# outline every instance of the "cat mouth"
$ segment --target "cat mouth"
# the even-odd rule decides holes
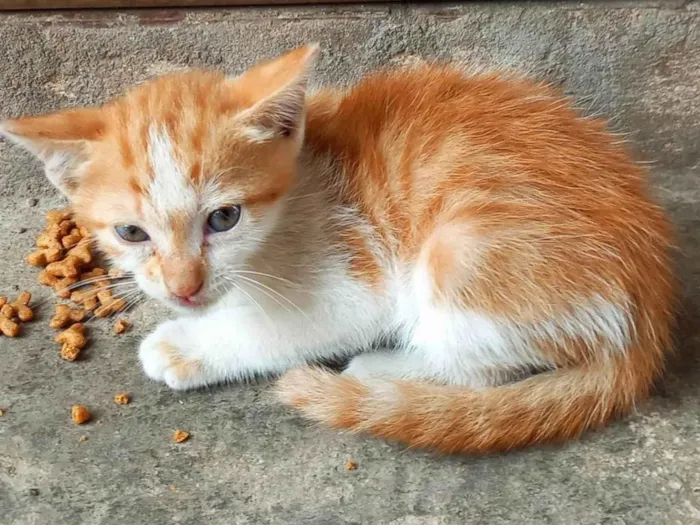
[[[184,308],[193,309],[201,307],[205,305],[206,301],[203,297],[187,297],[189,298],[181,297],[174,297],[172,300],[179,306]]]

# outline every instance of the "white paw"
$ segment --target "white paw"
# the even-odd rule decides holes
[[[146,375],[152,379],[165,382],[171,389],[181,390],[199,387],[208,383],[202,361],[196,357],[192,355],[192,348],[188,348],[188,339],[181,323],[177,321],[166,321],[142,341],[139,351],[139,357]]]

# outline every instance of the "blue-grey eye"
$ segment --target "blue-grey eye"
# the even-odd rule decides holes
[[[137,243],[144,242],[150,239],[147,233],[142,229],[136,226],[132,225],[120,225],[115,227],[116,233],[124,240],[128,242]]]
[[[223,232],[231,229],[240,221],[241,209],[239,205],[234,205],[227,207],[218,209],[211,213],[207,219],[207,223],[212,232]]]

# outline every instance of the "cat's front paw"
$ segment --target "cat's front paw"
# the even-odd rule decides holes
[[[171,389],[182,390],[199,387],[208,383],[202,361],[193,355],[193,349],[184,329],[179,321],[166,321],[142,341],[139,351],[139,357],[146,375],[152,379],[165,382]]]

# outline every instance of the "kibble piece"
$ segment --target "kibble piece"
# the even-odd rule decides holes
[[[16,311],[14,307],[10,304],[8,303],[3,305],[0,309],[0,316],[1,316],[7,319],[14,320],[16,317]]]
[[[17,298],[11,305],[15,311],[20,321],[24,322],[32,320],[34,316],[32,309],[28,306],[31,300],[31,293],[24,291],[20,292]]]
[[[114,400],[116,404],[123,405],[129,404],[130,400],[129,394],[125,393],[119,393],[115,395]]]
[[[86,272],[81,275],[81,282],[89,283],[95,286],[102,287],[106,285],[109,280],[106,276],[106,272],[103,268],[95,267],[90,271]],[[103,276],[105,276],[105,279],[98,279]]]
[[[72,323],[80,322],[84,320],[86,312],[83,308],[73,309],[67,305],[63,304],[58,304],[55,308],[55,314],[50,322],[50,328],[57,329],[63,328]]]
[[[85,243],[83,244],[79,244],[68,251],[67,257],[73,257],[77,259],[81,265],[85,266],[91,264],[93,259],[89,244]]]
[[[67,361],[74,361],[78,358],[80,353],[82,349],[73,345],[68,344],[64,344],[61,348],[60,354],[61,358]]]
[[[178,443],[181,443],[186,441],[189,439],[190,435],[189,433],[183,430],[176,430],[173,435],[173,440]]]
[[[87,422],[91,419],[91,415],[88,409],[83,405],[76,405],[71,408],[71,417],[74,423],[79,424],[83,424]]]
[[[71,210],[66,208],[67,209],[60,209],[50,210],[46,215],[46,221],[47,225],[56,224],[60,223],[71,218],[72,214]]]
[[[78,228],[72,228],[68,234],[62,237],[61,242],[62,246],[66,249],[69,249],[75,246],[82,240],[82,236]]]
[[[73,229],[75,225],[72,220],[67,219],[62,221],[58,224],[59,228],[59,236],[61,239],[66,236],[68,236]]]
[[[114,298],[111,290],[101,290],[96,294],[101,304],[94,312],[97,317],[106,317],[122,310],[126,307],[126,302],[120,298]]]
[[[65,278],[57,280],[54,285],[54,288],[58,296],[64,299],[70,298],[72,291],[71,287],[78,282],[78,277],[65,277]]]
[[[77,283],[79,277],[64,277],[62,278],[49,274],[45,268],[38,274],[37,283],[47,286],[53,287],[61,298],[69,298],[71,293],[69,287]]]
[[[0,333],[9,337],[15,337],[19,335],[20,331],[20,327],[16,320],[16,310],[11,305],[6,303],[6,298],[3,297],[4,303],[0,309]]]
[[[43,248],[29,254],[25,259],[28,264],[39,267],[44,267],[51,263],[60,261],[63,255],[63,250],[54,246],[53,248]]]
[[[68,255],[65,259],[49,264],[44,271],[49,275],[57,277],[78,277],[80,274],[81,261],[74,255]]]
[[[62,344],[61,353],[62,358],[69,361],[74,361],[78,356],[81,350],[84,349],[87,343],[87,339],[85,333],[85,325],[81,323],[77,323],[57,335],[55,339],[57,343]]]
[[[62,245],[60,241],[61,235],[61,228],[59,224],[52,224],[42,233],[37,237],[36,242],[37,248],[46,249],[57,249],[62,250]]]
[[[40,284],[53,287],[59,279],[47,273],[46,270],[41,270],[43,271],[39,272],[37,280]]]
[[[124,319],[120,319],[116,321],[116,322],[113,329],[116,334],[121,334],[125,332],[129,327],[130,326],[128,322]]]
[[[94,286],[90,288],[85,290],[75,291],[70,294],[70,298],[73,302],[82,306],[87,310],[90,311],[94,310],[98,304],[97,294],[100,288]]]
[[[346,469],[351,471],[356,470],[357,470],[357,463],[353,461],[347,461],[345,464]]]
[[[12,320],[0,315],[0,333],[8,337],[17,337],[20,333],[20,325]]]

